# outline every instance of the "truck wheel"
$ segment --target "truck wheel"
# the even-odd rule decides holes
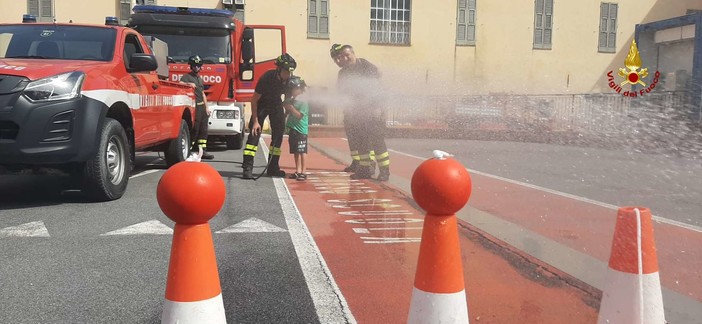
[[[239,133],[239,134],[231,136],[226,136],[226,143],[227,149],[232,149],[237,150],[242,148],[243,146],[244,140],[243,142],[244,137],[243,134]]]
[[[165,156],[166,162],[169,167],[185,160],[188,156],[190,152],[190,133],[189,128],[185,120],[181,120],[180,130],[177,138],[170,141],[167,149],[165,152]]]
[[[101,131],[99,145],[96,155],[85,164],[83,172],[83,184],[82,188],[85,195],[95,200],[102,201],[107,201],[121,198],[126,190],[131,166],[130,154],[127,136],[121,124],[117,121],[107,117]]]

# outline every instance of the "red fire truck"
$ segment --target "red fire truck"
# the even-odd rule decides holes
[[[174,81],[190,71],[187,61],[190,56],[197,55],[203,58],[204,64],[201,73],[207,98],[214,111],[210,118],[208,144],[217,140],[224,140],[228,149],[241,149],[244,141],[244,102],[250,102],[257,79],[266,71],[275,68],[274,59],[286,51],[284,26],[262,25],[245,25],[234,17],[233,12],[226,10],[143,5],[134,7],[128,26],[147,36],[152,36],[164,41],[168,46],[168,61],[170,72],[170,79]],[[254,33],[262,40],[257,42],[254,37]]]

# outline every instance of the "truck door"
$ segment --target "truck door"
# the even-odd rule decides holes
[[[151,94],[152,85],[155,81],[158,85],[157,75],[146,72],[132,72],[129,67],[131,54],[140,53],[147,53],[135,33],[128,33],[125,38],[123,53],[123,60],[128,73],[122,80],[122,85],[132,98],[131,107],[134,120],[134,133],[135,143],[139,146],[158,141],[160,134],[159,126],[161,113],[159,111],[159,106],[156,96]]]
[[[286,52],[285,33],[285,26],[261,25],[249,25],[244,27],[241,39],[239,58],[239,71],[236,82],[235,93],[235,97],[237,101],[241,101],[250,102],[254,92],[255,86],[259,78],[267,71],[275,68],[275,59]]]

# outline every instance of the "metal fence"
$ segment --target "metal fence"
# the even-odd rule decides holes
[[[660,91],[631,98],[617,93],[556,95],[493,95],[471,96],[404,96],[392,99],[386,107],[387,122],[389,127],[440,128],[454,130],[464,128],[522,130],[565,131],[604,134],[618,134],[629,131],[632,124],[644,122],[648,120],[677,120],[691,111],[689,94],[685,92],[669,92]],[[343,112],[334,106],[313,107],[311,124],[337,126],[343,125]]]

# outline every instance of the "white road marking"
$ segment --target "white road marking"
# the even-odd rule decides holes
[[[216,232],[217,233],[250,233],[273,232],[288,232],[284,229],[264,221],[257,218],[250,218],[230,226],[226,228]]]
[[[326,191],[321,191],[318,193],[323,194],[346,194],[344,195],[353,194],[360,194],[371,193],[375,193],[378,191],[374,190],[324,190]]]
[[[296,253],[311,296],[321,323],[357,323],[343,295],[339,289],[322,255],[299,212],[285,183],[284,179],[274,177],[273,181]],[[267,160],[269,151],[265,142],[261,140],[264,156]]]
[[[422,227],[391,227],[387,228],[353,228],[353,231],[358,234],[368,234],[372,233],[369,231],[389,231],[398,230],[396,231],[403,230],[421,230],[424,228]]]
[[[139,235],[143,234],[166,235],[172,235],[173,231],[170,227],[157,220],[151,220],[126,227],[106,233],[100,235],[100,236],[121,235]]]
[[[403,243],[417,243],[421,242],[421,238],[414,238],[408,237],[404,238],[384,237],[361,237],[364,243],[371,244],[380,244]]]
[[[374,198],[366,198],[364,199],[357,199],[353,200],[341,199],[328,199],[327,202],[330,203],[344,203],[348,204],[357,203],[377,203],[390,202],[394,201],[392,199]]]
[[[393,215],[413,215],[414,213],[407,210],[390,210],[368,211],[360,211],[357,210],[353,211],[341,211],[336,213],[342,216],[372,216]]]
[[[471,169],[466,168],[469,172],[514,184],[550,193],[556,195],[595,205],[614,210],[618,210],[619,206],[614,205],[566,193],[518,181],[487,173]],[[697,232],[702,233],[702,227],[701,227],[654,215],[652,216],[653,220],[660,223],[664,223]],[[425,158],[391,149],[388,150],[388,151],[414,158],[422,160],[426,160],[429,158]]]
[[[49,233],[43,222],[44,221],[36,221],[6,228],[0,229],[0,238],[3,237],[50,237]]]
[[[341,209],[345,209],[357,207],[381,207],[385,209],[394,208],[402,208],[402,206],[400,205],[387,204],[383,205],[375,204],[353,204],[351,205],[333,205],[332,208]]]
[[[354,224],[395,224],[414,223],[423,222],[423,219],[413,218],[386,218],[383,217],[379,218],[355,219],[348,220],[344,221],[347,223]]]
[[[146,175],[158,172],[163,170],[147,170],[130,176],[130,179],[132,179]]]

